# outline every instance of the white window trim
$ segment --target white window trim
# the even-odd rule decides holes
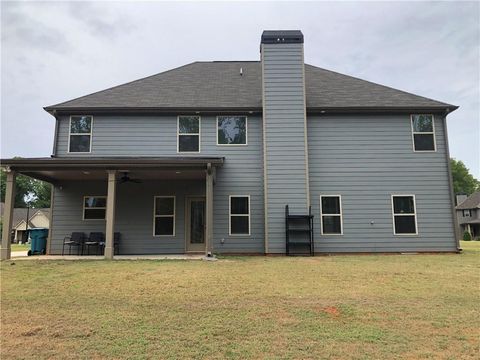
[[[85,206],[85,202],[86,198],[92,198],[90,197],[97,198],[104,198],[106,201],[107,203],[107,196],[100,195],[102,196],[96,195],[88,195],[83,197],[83,203],[82,208],[83,206],[82,216],[82,220],[85,221],[105,221],[106,217],[106,211],[107,207],[87,207]],[[105,211],[105,217],[102,219],[86,219],[85,216],[85,210],[87,209],[104,209]]]
[[[69,119],[69,129],[67,153],[76,154],[87,154],[92,152],[93,134],[93,129],[94,119],[93,115],[71,115]],[[72,135],[76,136],[81,135],[90,135],[90,145],[89,150],[88,152],[84,152],[70,151],[70,140]],[[91,120],[90,133],[71,133],[71,127],[72,117],[81,117],[83,116],[87,116],[91,118]]]
[[[418,235],[418,225],[417,220],[416,203],[416,199],[414,194],[391,194],[391,204],[392,218],[393,234],[399,236],[414,236]],[[396,233],[395,224],[395,216],[411,216],[413,215],[414,216],[415,224],[415,228],[416,232],[414,233]],[[413,199],[414,209],[414,213],[400,214],[395,214],[394,209],[394,197],[412,197]]]
[[[219,116],[216,116],[215,130],[216,132],[216,146],[239,147],[248,146],[248,117],[243,115],[223,115]],[[218,137],[218,121],[219,117],[228,117],[226,116],[235,117],[245,117],[245,131],[246,131],[245,135],[246,139],[246,143],[244,144],[219,144]]]
[[[250,195],[229,195],[229,236],[240,237],[251,236],[251,202]],[[248,235],[247,233],[243,234],[232,234],[231,227],[231,217],[234,216],[244,216],[248,217]],[[231,211],[231,202],[232,198],[244,198],[244,197],[248,198],[248,214],[232,214]]]
[[[413,152],[427,153],[428,152],[435,152],[437,151],[436,146],[435,123],[435,116],[432,114],[411,114],[410,116],[411,134],[412,140]],[[413,126],[413,116],[415,116],[416,115],[425,115],[432,116],[432,132],[415,132]],[[433,135],[433,139],[434,149],[432,150],[415,150],[415,142],[414,135],[416,134]]]
[[[173,196],[170,195],[166,196],[154,196],[153,215],[153,237],[175,237],[176,231],[176,196]],[[173,234],[160,235],[156,235],[155,232],[155,219],[158,217],[173,217]],[[173,213],[173,215],[156,215],[156,199],[159,198],[173,198],[174,202]]]
[[[201,152],[201,116],[195,115],[181,115],[177,116],[177,153],[184,154],[197,154]],[[197,133],[188,133],[180,134],[179,131],[179,118],[182,117],[198,117],[199,125],[199,132]],[[198,150],[199,151],[179,151],[179,137],[181,136],[185,136],[187,135],[194,136],[198,136],[199,140],[198,145],[199,143]]]
[[[471,210],[469,209],[466,209],[462,210],[462,217],[471,217]],[[464,215],[467,214],[469,215]]]
[[[343,215],[342,200],[342,196],[338,194],[323,194],[325,195],[320,195],[320,223],[321,235],[332,236],[342,236],[343,234]],[[323,217],[326,216],[339,216],[340,218],[340,233],[324,233],[323,226]],[[338,197],[339,199],[340,212],[339,214],[335,214],[323,213],[322,202],[322,198],[324,198],[325,197]]]

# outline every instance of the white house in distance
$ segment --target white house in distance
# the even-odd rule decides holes
[[[465,232],[469,232],[472,238],[476,239],[480,237],[480,191],[474,193],[469,196],[462,194],[458,194],[456,197],[457,204],[456,208],[457,218],[459,229],[459,233],[462,234]]]
[[[28,229],[37,228],[49,228],[50,222],[50,209],[48,208],[33,209],[33,208],[28,209],[26,208],[15,208],[13,212],[12,231],[12,241],[16,243],[20,242],[24,242],[27,240],[25,236],[26,224],[27,215],[28,217]],[[4,209],[4,203],[0,203],[0,210],[2,219],[3,219]]]

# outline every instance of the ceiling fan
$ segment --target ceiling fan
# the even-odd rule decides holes
[[[123,176],[121,176],[118,180],[120,184],[130,182],[135,183],[139,183],[143,182],[139,179],[132,178],[130,177],[128,172],[126,170],[124,173],[123,171]]]

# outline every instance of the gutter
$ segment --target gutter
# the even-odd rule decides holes
[[[152,114],[177,115],[180,113],[187,115],[197,115],[201,114],[208,115],[261,115],[264,109],[260,107],[227,107],[223,108],[219,107],[198,107],[194,108],[190,107],[174,107],[170,108],[164,107],[44,107],[44,110],[55,116],[58,114],[70,114],[74,113],[79,115],[86,114],[92,115],[99,114]],[[320,114],[369,114],[373,113],[377,114],[410,114],[414,112],[448,113],[456,110],[459,106],[445,104],[445,106],[398,107],[392,106],[376,106],[334,107],[329,106],[319,107],[306,107],[307,115]]]
[[[157,168],[165,165],[170,166],[188,166],[197,165],[204,166],[208,163],[218,166],[222,166],[224,162],[224,157],[203,157],[199,158],[189,157],[147,158],[136,157],[128,158],[73,158],[32,158],[10,159],[1,159],[0,162],[3,167],[8,167],[18,169],[23,168],[38,169],[71,168],[83,168],[87,167],[94,168],[112,168],[128,166],[135,168]]]

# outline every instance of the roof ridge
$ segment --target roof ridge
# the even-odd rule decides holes
[[[258,63],[261,61],[259,60],[213,60],[211,61],[200,61],[198,62],[205,63],[238,63],[243,62]]]
[[[357,80],[358,80],[371,84],[399,92],[409,95],[414,96],[445,105],[446,105],[453,108],[453,110],[458,109],[458,106],[440,101],[430,98],[409,92],[378,83],[368,80],[367,80],[357,77],[345,74],[335,71],[323,68],[313,65],[305,63],[304,65],[319,69],[328,72],[345,77],[351,78]]]
[[[200,62],[198,61],[193,61],[195,62],[188,63],[175,68],[174,68],[141,78],[117,85],[101,90],[97,91],[75,98],[56,104],[44,107],[44,110],[49,111],[51,108],[58,107],[67,103],[85,98],[86,97],[114,89],[127,85],[148,79],[159,75],[163,74],[189,66]]]

